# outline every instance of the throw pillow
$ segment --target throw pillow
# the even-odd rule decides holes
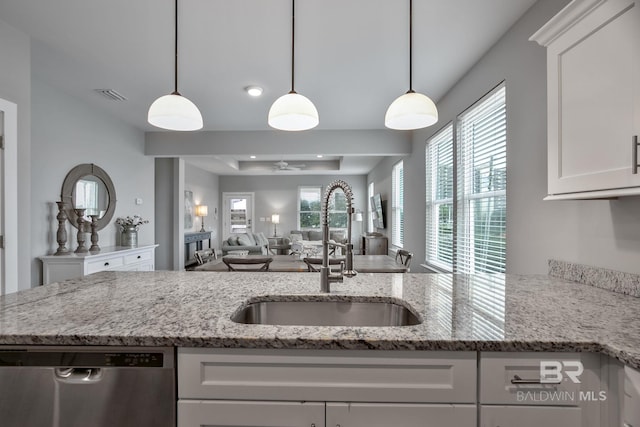
[[[341,231],[332,231],[328,234],[330,234],[330,239],[335,241],[336,242],[342,243],[345,239],[345,234]]]
[[[308,240],[313,241],[323,240],[322,239],[322,232],[320,231],[309,231],[308,234],[309,237]]]
[[[227,239],[228,246],[238,246],[237,236],[232,236]]]
[[[292,233],[289,237],[290,242],[292,243],[302,241],[302,234]]]
[[[253,239],[249,237],[246,233],[238,235],[238,236],[237,240],[239,245],[242,246],[254,246],[256,242],[253,242]]]
[[[255,235],[256,239],[256,243],[261,246],[266,247],[269,245],[269,242],[267,238],[264,234],[263,232],[260,232]]]

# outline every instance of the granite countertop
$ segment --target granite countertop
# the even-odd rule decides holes
[[[579,351],[600,352],[612,356],[633,367],[640,368],[640,299],[589,286],[545,276],[419,274],[361,274],[340,284],[332,284],[332,298],[343,298],[352,295],[404,300],[425,320],[421,325],[398,327],[328,327],[249,325],[233,323],[229,318],[245,301],[272,295],[289,295],[293,298],[319,297],[319,275],[310,273],[159,272],[102,272],[81,279],[52,284],[0,298],[0,344],[25,345],[97,345],[341,349],[525,351]]]

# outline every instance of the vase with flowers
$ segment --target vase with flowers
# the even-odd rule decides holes
[[[121,246],[130,247],[137,247],[138,241],[137,234],[140,225],[145,224],[150,222],[144,219],[138,215],[133,216],[128,216],[125,218],[120,217],[115,220],[116,224],[120,227],[121,235]]]

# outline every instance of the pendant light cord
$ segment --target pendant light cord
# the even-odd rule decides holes
[[[295,93],[294,86],[294,71],[295,49],[295,0],[292,0],[292,22],[291,53],[291,89],[290,93]]]
[[[178,88],[178,0],[175,0],[175,19],[174,32],[174,51],[175,55],[174,66],[174,90],[173,94],[179,95]]]
[[[412,46],[413,42],[412,31],[412,13],[413,9],[412,4],[413,4],[413,0],[409,0],[409,13],[410,17],[409,28],[409,64],[409,92],[407,93],[412,93],[414,92],[412,88]]]

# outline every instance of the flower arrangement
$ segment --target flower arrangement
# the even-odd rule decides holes
[[[136,232],[139,226],[143,224],[149,223],[149,220],[144,219],[138,215],[134,215],[133,217],[128,216],[125,218],[118,217],[115,222],[120,226],[122,230],[128,228],[135,227]]]

